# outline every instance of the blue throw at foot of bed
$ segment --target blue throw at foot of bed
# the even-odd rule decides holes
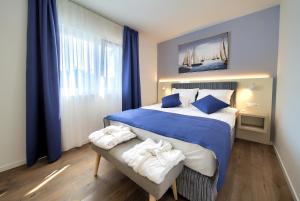
[[[131,126],[149,131],[168,137],[177,139],[202,146],[214,152],[217,158],[219,165],[219,178],[217,188],[220,189],[224,183],[225,175],[230,154],[230,126],[226,123],[218,120],[200,117],[191,116],[146,109],[139,108],[139,109],[128,110],[123,112],[107,116],[106,119],[109,120],[121,122]]]

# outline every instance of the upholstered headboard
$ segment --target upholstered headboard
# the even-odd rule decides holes
[[[231,104],[229,104],[233,107],[235,107],[236,103],[236,92],[238,83],[236,82],[208,82],[198,83],[194,82],[196,83],[172,83],[171,86],[172,88],[183,89],[190,89],[194,88],[205,89],[227,89],[234,90],[234,92],[231,98]]]

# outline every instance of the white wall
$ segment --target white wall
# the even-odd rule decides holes
[[[156,103],[157,97],[157,43],[150,37],[144,33],[143,32],[139,32],[139,52],[140,72],[141,88],[142,104],[143,106],[152,104]]]
[[[0,103],[0,171],[2,171],[19,165],[24,163],[26,154],[25,149],[25,128],[25,83],[26,61],[26,40],[27,18],[27,1],[13,0],[1,0],[0,3],[0,66],[0,92],[1,96]]]
[[[299,10],[300,6],[300,0],[282,0],[281,4],[280,25],[279,56],[277,77],[277,92],[276,115],[276,126],[275,145],[276,149],[291,185],[297,200],[299,200],[300,194],[300,117],[300,109],[299,105],[300,101],[300,93],[299,89],[300,83],[300,66],[299,62],[300,42],[300,23],[299,25],[300,14]]]

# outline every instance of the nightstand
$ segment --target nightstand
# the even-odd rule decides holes
[[[241,112],[243,113],[239,113],[238,120],[237,133],[236,137],[242,139],[261,143],[266,144],[270,144],[270,122],[269,118],[265,115],[257,114],[247,113]]]

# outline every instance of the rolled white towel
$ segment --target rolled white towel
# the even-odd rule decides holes
[[[152,148],[153,148],[153,146],[157,147],[157,144],[151,139],[146,139],[145,141],[136,145],[132,148],[128,150],[122,154],[122,157],[127,164],[131,167],[137,172],[137,170],[140,166],[147,158],[151,157],[151,152],[147,151]]]
[[[172,149],[172,145],[168,142],[164,141],[155,142],[151,139],[146,139],[145,141],[134,146],[134,147],[123,153],[122,157],[127,164],[132,167],[134,171],[154,182],[160,184],[164,179],[167,173],[175,166],[181,161],[185,159],[185,157],[182,152],[183,151]]]
[[[88,140],[92,142],[96,140],[97,140],[97,139],[102,137],[104,134],[105,133],[101,130],[97,130],[99,131],[95,131],[89,135],[88,139],[90,139]]]
[[[148,149],[148,151],[150,151],[152,155],[157,155],[162,152],[166,152],[171,150],[172,149],[172,145],[168,142],[160,140],[157,144],[157,146],[151,149]]]
[[[137,172],[141,175],[145,176],[147,178],[155,183],[159,184],[163,182],[165,178],[169,171],[181,161],[182,161],[186,158],[185,157],[182,152],[183,151],[173,149],[173,150],[165,152],[161,152],[157,157],[153,156],[148,158],[140,167]]]
[[[121,143],[129,140],[136,137],[136,135],[132,132],[131,132],[129,127],[119,126],[109,126],[105,128],[94,132],[89,136],[89,140],[97,146],[99,147],[107,150],[112,148]]]
[[[130,128],[126,126],[121,126],[111,125],[102,129],[103,133],[107,134],[111,134],[116,133],[122,131],[130,131]]]

